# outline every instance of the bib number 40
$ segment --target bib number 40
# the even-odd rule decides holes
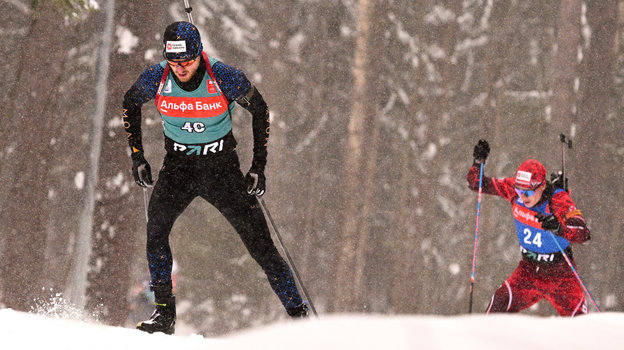
[[[541,232],[535,232],[533,235],[533,232],[527,228],[523,231],[524,237],[523,242],[529,245],[534,245],[538,247],[542,247],[542,236]]]
[[[190,133],[196,132],[194,133],[200,133],[205,132],[206,128],[204,124],[200,122],[196,122],[192,123],[191,122],[187,122],[180,128]]]

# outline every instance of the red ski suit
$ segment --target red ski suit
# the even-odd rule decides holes
[[[561,316],[572,316],[588,313],[584,293],[572,270],[568,265],[560,251],[553,250],[541,251],[532,250],[531,244],[536,237],[524,236],[522,231],[518,227],[518,236],[521,247],[522,259],[513,273],[495,292],[485,313],[506,312],[518,312],[531,306],[544,298],[550,302]],[[559,241],[564,243],[566,254],[574,265],[572,253],[569,243],[583,243],[590,239],[590,234],[584,219],[567,192],[562,190],[553,191],[552,187],[544,192],[539,203],[530,208],[523,207],[514,189],[515,178],[499,179],[483,176],[482,193],[497,195],[509,201],[513,207],[513,213],[518,225],[522,225],[521,221],[527,222],[535,227],[541,228],[534,216],[539,212],[555,215],[562,228],[556,233]],[[468,172],[467,179],[470,189],[478,191],[480,167],[474,163]],[[537,243],[554,241],[548,232],[541,232]]]

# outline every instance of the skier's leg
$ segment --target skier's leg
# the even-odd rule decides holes
[[[220,169],[221,173],[217,177],[219,185],[209,186],[203,191],[201,196],[218,209],[238,233],[245,246],[255,261],[259,264],[266,274],[272,288],[289,314],[294,317],[307,315],[307,307],[304,303],[298,291],[291,269],[281,256],[271,238],[267,223],[256,198],[246,193],[243,174],[240,169],[237,157],[234,153],[234,158],[230,159],[227,166]]]
[[[540,293],[536,291],[533,284],[534,279],[530,270],[530,266],[521,261],[519,265],[509,278],[496,290],[486,310],[486,314],[505,312],[513,313],[518,312],[527,308],[539,301],[542,297]]]
[[[146,250],[150,273],[152,286],[159,285],[170,285],[173,260],[169,242],[169,235],[175,221],[193,199],[194,195],[184,177],[180,172],[175,171],[177,167],[166,165],[160,173],[158,180],[154,187],[149,203],[148,210],[147,239]]]
[[[584,292],[575,276],[570,268],[567,264],[560,264],[555,269],[559,271],[552,271],[552,278],[549,279],[547,287],[546,299],[550,302],[557,311],[560,316],[575,316],[587,314],[587,306]]]
[[[302,316],[303,313],[307,313],[307,309],[299,293],[291,270],[279,253],[270,235],[267,224],[259,207],[255,198],[249,196],[247,197],[256,201],[255,205],[246,199],[245,202],[233,203],[226,209],[218,208],[238,233],[242,241],[254,260],[259,264],[266,274],[269,282],[272,288],[280,300],[290,316]],[[246,203],[237,209],[238,204]]]
[[[176,311],[175,304],[175,297],[173,293],[171,275],[173,259],[169,243],[169,234],[176,219],[188,205],[194,197],[183,175],[175,171],[175,167],[171,166],[161,171],[151,197],[148,209],[147,238],[147,245],[146,250],[151,279],[150,280],[150,288],[154,292],[156,309],[150,319],[137,324],[137,329],[151,333],[158,332],[173,334],[175,330]]]

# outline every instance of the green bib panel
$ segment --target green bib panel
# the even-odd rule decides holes
[[[217,60],[210,59],[203,53],[207,66],[201,83],[198,88],[192,91],[184,91],[176,82],[168,64],[164,60],[161,64],[165,69],[155,101],[158,110],[161,115],[165,134],[168,138],[183,144],[205,144],[222,138],[232,130],[231,114],[236,104],[229,104],[215,80],[210,66]]]

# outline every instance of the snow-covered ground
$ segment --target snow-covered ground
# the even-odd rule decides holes
[[[572,319],[555,317],[546,318],[522,315],[500,315],[428,316],[336,315],[301,321],[290,321],[245,331],[219,338],[207,339],[197,335],[184,336],[150,335],[132,329],[113,327],[78,321],[18,312],[8,309],[0,310],[0,349],[90,350],[105,349],[109,350],[140,349],[192,350],[209,349],[213,350],[254,349],[288,350],[369,349],[384,350],[421,349],[498,349],[549,349],[584,349],[624,349],[624,313],[596,313]]]

